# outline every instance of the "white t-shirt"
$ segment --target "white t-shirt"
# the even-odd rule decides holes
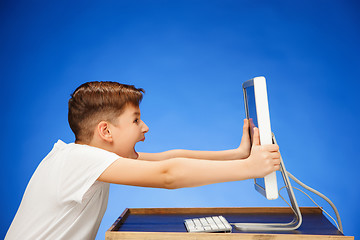
[[[50,153],[42,160],[29,182],[24,194],[19,208],[5,238],[6,240],[21,239],[94,239],[107,206],[109,190],[109,184],[104,182],[96,181],[107,167],[120,157],[114,153],[94,147],[72,143],[66,144],[59,140],[54,146]]]

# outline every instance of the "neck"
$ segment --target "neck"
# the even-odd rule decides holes
[[[126,158],[137,159],[139,155],[138,154],[135,150],[136,149],[132,149],[128,151],[119,151],[119,149],[115,149],[114,146],[111,142],[103,141],[105,140],[93,138],[89,143],[87,143],[80,141],[75,141],[76,144],[81,144],[99,148],[107,151],[112,152],[120,156],[121,157]]]

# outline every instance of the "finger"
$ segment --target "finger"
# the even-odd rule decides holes
[[[250,136],[249,127],[249,123],[247,119],[244,119],[243,131],[242,138],[242,142],[245,141],[249,141]]]
[[[249,126],[249,120],[248,119],[244,119],[243,129],[246,130],[248,130]]]
[[[276,165],[280,165],[281,164],[281,160],[279,159],[274,159],[273,163]]]
[[[279,150],[279,146],[275,144],[269,144],[267,145],[262,145],[263,149],[267,151],[274,152],[278,152]]]
[[[275,171],[279,171],[280,169],[280,165],[275,165],[274,168]]]
[[[252,118],[249,118],[249,125],[252,129],[253,127],[254,129],[255,125]]]
[[[254,131],[253,136],[253,146],[260,145],[260,141],[259,130],[257,127],[254,127],[253,130]]]
[[[249,123],[247,119],[244,119],[243,130],[243,137],[246,136],[244,137],[249,137]]]
[[[271,155],[272,159],[280,159],[280,153],[278,152],[272,152]]]

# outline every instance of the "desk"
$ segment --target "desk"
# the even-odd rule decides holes
[[[223,240],[242,239],[246,240],[255,239],[269,239],[273,240],[304,239],[308,240],[313,239],[350,240],[354,240],[354,236],[345,236],[331,223],[327,219],[320,208],[312,207],[304,207],[300,208],[303,218],[303,222],[299,229],[291,231],[263,232],[243,232],[233,228],[233,233],[188,233],[184,225],[184,219],[216,215],[223,215],[230,223],[241,222],[287,222],[291,221],[293,217],[293,213],[290,208],[278,207],[270,207],[268,208],[260,207],[254,208],[138,208],[126,209],[105,234],[105,240],[136,239],[159,239],[163,240],[168,239],[182,240],[186,239],[199,240],[206,240],[219,239]]]

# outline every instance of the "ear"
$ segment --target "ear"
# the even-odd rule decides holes
[[[97,131],[101,139],[107,142],[111,143],[113,141],[110,129],[109,123],[105,121],[101,121],[97,126]]]

